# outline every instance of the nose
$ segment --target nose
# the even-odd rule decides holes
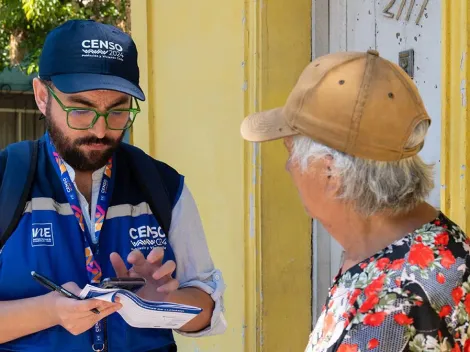
[[[107,127],[106,125],[105,118],[102,116],[100,116],[93,127],[89,130],[92,134],[94,134],[97,138],[102,139],[106,134]]]

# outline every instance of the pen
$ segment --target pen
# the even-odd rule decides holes
[[[31,274],[36,281],[37,281],[45,287],[51,290],[51,291],[55,291],[59,293],[68,298],[72,298],[74,299],[81,300],[83,299],[78,296],[77,296],[71,292],[60,286],[52,282],[52,281],[45,277],[39,274],[34,271],[31,271]],[[91,311],[96,314],[100,314],[99,310],[95,308],[94,307]]]

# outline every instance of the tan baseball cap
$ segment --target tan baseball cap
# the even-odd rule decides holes
[[[383,161],[394,161],[415,155],[422,149],[424,141],[410,149],[404,147],[418,123],[430,120],[416,86],[409,76],[397,65],[379,56],[378,51],[370,50],[366,52],[343,52],[330,54],[317,58],[308,65],[302,73],[283,107],[253,114],[245,118],[241,126],[241,133],[244,139],[255,142],[267,141],[300,134],[307,136],[317,142],[339,151],[362,158]]]

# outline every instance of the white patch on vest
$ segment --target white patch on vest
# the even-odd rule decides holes
[[[141,251],[150,250],[156,247],[161,247],[165,249],[167,245],[167,241],[166,236],[161,227],[151,226],[141,226],[137,228],[129,228],[129,234],[131,245],[131,249],[137,249]]]
[[[38,246],[54,246],[54,240],[52,223],[33,223],[32,225],[31,240],[31,244],[33,247]]]

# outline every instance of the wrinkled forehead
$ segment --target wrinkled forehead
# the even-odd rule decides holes
[[[83,106],[100,109],[122,108],[127,107],[131,101],[131,96],[121,92],[110,90],[94,90],[76,93],[71,93],[69,94],[63,93],[55,89],[56,93],[64,105],[69,106]]]

